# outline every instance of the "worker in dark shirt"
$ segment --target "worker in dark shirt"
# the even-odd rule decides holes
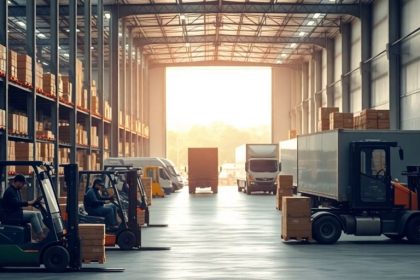
[[[22,207],[32,206],[40,201],[43,198],[41,197],[31,201],[22,201],[20,190],[26,185],[26,181],[24,176],[18,173],[12,181],[10,185],[6,190],[3,196],[4,219],[4,223],[9,224],[22,225],[26,223],[30,223],[34,232],[35,239],[39,240],[44,238],[45,236],[43,229],[42,215],[40,212],[36,211],[23,210]]]
[[[106,201],[113,201],[113,197],[102,197],[100,192],[104,186],[103,182],[99,179],[96,179],[93,184],[93,185],[86,193],[84,199],[84,206],[87,213],[92,216],[97,216],[104,217],[106,225],[109,229],[114,229],[117,227],[116,208],[112,203],[106,203]]]

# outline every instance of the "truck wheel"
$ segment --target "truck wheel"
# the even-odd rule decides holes
[[[128,230],[127,230],[120,233],[117,238],[117,243],[121,250],[129,250],[133,249],[136,245],[136,237],[134,233]]]
[[[52,246],[48,248],[47,248],[43,254],[43,263],[47,270],[53,272],[62,272],[68,267],[70,260],[70,256],[68,250],[61,246]]]
[[[335,217],[331,216],[322,216],[314,221],[312,225],[313,237],[318,243],[325,244],[332,244],[336,242],[340,238],[342,230],[341,224],[339,222]]]
[[[404,235],[396,234],[384,234],[385,236],[394,241],[399,241],[404,238]]]
[[[408,222],[407,226],[406,227],[406,232],[407,238],[410,243],[420,244],[420,216],[415,216],[417,217],[412,217]]]

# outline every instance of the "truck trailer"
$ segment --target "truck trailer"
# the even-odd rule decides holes
[[[244,144],[237,147],[235,151],[235,155],[237,170],[237,181],[238,191],[245,191],[248,195],[257,191],[270,192],[274,194],[276,193],[277,185],[277,178],[279,171],[279,148],[278,144]]]
[[[213,193],[216,194],[218,191],[218,148],[188,148],[188,171],[189,191],[190,195],[195,193],[196,188],[205,188],[210,187]]]
[[[420,153],[417,145],[420,141],[420,131],[340,130],[297,136],[295,150],[289,145],[290,150],[282,150],[280,154],[295,155],[295,160],[289,158],[281,163],[286,170],[297,170],[297,190],[301,195],[310,197],[312,202],[312,228],[313,238],[320,243],[328,244],[335,243],[340,237],[343,232],[360,236],[373,236],[383,234],[392,239],[401,239],[405,237],[411,242],[420,244],[420,213],[418,205],[420,191],[419,187]],[[406,184],[401,183],[402,176],[407,176]]]

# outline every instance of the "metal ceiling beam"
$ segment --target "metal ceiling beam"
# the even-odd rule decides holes
[[[223,1],[221,6],[216,2],[184,3],[180,5],[176,3],[172,4],[130,4],[108,5],[104,6],[105,10],[110,10],[113,6],[118,7],[118,15],[120,18],[129,16],[153,14],[179,14],[181,10],[183,14],[196,13],[268,13],[297,14],[320,13],[330,14],[351,15],[356,17],[360,17],[360,13],[364,5],[356,4],[310,4],[312,3],[302,4],[278,3],[273,5],[269,3],[243,3],[227,1]],[[8,11],[10,17],[26,17],[25,6],[21,5],[9,6]],[[50,15],[49,5],[37,6],[37,16],[46,16]],[[60,5],[59,9],[60,15],[69,15],[69,5]],[[83,6],[78,6],[78,15],[83,15]],[[97,5],[92,5],[92,13],[97,14]]]
[[[208,61],[201,61],[185,62],[169,63],[171,64],[165,63],[157,63],[152,60],[149,68],[166,66],[171,67],[180,67],[187,66],[185,67],[198,66],[246,66],[277,67],[293,67],[302,63],[302,60],[293,60],[288,62],[284,64],[266,63],[247,62],[231,61],[222,60]]]
[[[267,3],[243,3],[227,1],[222,2],[223,5],[219,5],[218,1],[213,2],[185,3],[181,5],[175,4],[127,4],[119,5],[119,18],[130,16],[153,14],[179,14],[181,9],[183,14],[196,13],[252,13],[270,13],[293,14],[300,14],[317,13],[332,14],[351,15],[356,17],[360,17],[360,12],[364,5],[354,4],[299,4],[279,3],[275,4]]]
[[[313,44],[325,48],[327,41],[332,39],[320,38],[302,37],[281,37],[259,36],[246,36],[224,35],[219,35],[218,40],[225,43],[244,43],[267,44],[287,44],[291,43],[304,44]],[[147,45],[158,44],[182,44],[186,43],[184,37],[180,36],[163,38],[163,37],[142,38],[138,38],[134,39],[134,44],[140,47]],[[202,43],[215,42],[217,36],[213,35],[209,35],[205,36],[190,36],[188,39],[189,43]]]

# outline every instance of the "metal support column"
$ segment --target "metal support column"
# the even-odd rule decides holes
[[[145,122],[144,121],[144,108],[143,110],[144,102],[144,69],[143,71],[144,65],[144,59],[142,49],[139,50],[140,63],[139,68],[140,66],[138,80],[139,78],[139,101],[138,99],[139,116],[141,124],[141,128],[140,147],[140,156],[144,156],[144,142],[145,144],[143,127]]]
[[[89,148],[89,154],[93,153],[92,152],[92,145],[91,141],[92,137],[92,127],[91,92],[91,88],[92,68],[91,49],[92,43],[91,36],[92,38],[91,21],[92,16],[91,11],[91,0],[85,0],[84,3],[84,88],[87,92],[87,108],[89,111],[88,117],[85,122],[85,127],[87,131],[87,135],[88,139],[87,140]]]
[[[27,28],[26,31],[26,51],[28,56],[32,57],[32,64],[31,66],[33,75],[32,76],[32,87],[31,94],[28,100],[27,107],[28,105],[28,124],[29,138],[34,145],[33,154],[34,159],[36,155],[36,144],[35,146],[36,138],[36,81],[35,72],[37,59],[36,52],[36,0],[27,0],[26,5],[26,24]]]
[[[119,68],[119,28],[118,11],[116,7],[111,8],[110,31],[110,54],[111,92],[110,91],[111,97],[112,114],[111,131],[110,152],[112,157],[118,157],[119,137],[119,83],[120,79]]]
[[[100,162],[101,168],[103,168],[104,154],[104,139],[105,135],[104,126],[104,104],[105,106],[104,97],[104,37],[104,15],[103,0],[98,0],[97,17],[97,23],[98,41],[97,50],[98,48],[97,56],[98,61],[97,65],[98,69],[98,79],[97,83],[99,103],[99,112],[102,116],[98,130],[99,136],[99,147],[101,156],[100,157]]]
[[[76,88],[77,82],[76,68],[77,50],[77,38],[76,34],[77,24],[77,0],[69,0],[69,64],[69,78],[72,85],[72,101],[75,105],[74,109],[70,113],[70,142],[71,146],[70,159],[70,163],[77,163],[76,142],[76,135],[77,113],[77,91],[81,89]]]
[[[361,9],[361,59],[362,61],[360,66],[361,74],[361,79],[362,105],[361,103],[362,109],[366,109],[371,107],[371,63],[369,60],[372,55],[372,19],[373,15],[372,10],[372,4],[365,4]],[[393,0],[389,2],[394,2]]]
[[[136,104],[138,104],[139,94],[138,86],[139,84],[138,76],[139,72],[138,53],[138,49],[136,46],[134,49],[134,61],[133,82],[133,97],[134,99],[131,106],[132,106],[132,111],[134,116],[135,122],[134,136],[135,140],[134,149],[134,156],[139,156],[139,137],[137,127],[138,114],[138,110]]]
[[[305,134],[309,133],[308,132],[309,115],[308,100],[309,80],[309,64],[306,62],[302,64],[302,90],[301,103],[300,101],[302,120],[301,118],[302,124],[302,132]]]
[[[7,160],[8,154],[8,86],[8,52],[6,51],[6,65],[3,79],[0,85],[0,108],[5,110],[5,116],[6,116],[4,121],[5,125],[4,129],[0,135],[0,143],[1,147],[0,150],[0,160]],[[8,1],[2,1],[0,4],[0,42],[8,51]],[[0,174],[1,177],[6,174]],[[3,180],[1,183],[4,184]]]
[[[342,41],[341,39],[342,47],[342,72],[341,79],[342,95],[342,99],[341,110],[346,113],[350,111],[350,75],[349,73],[351,69],[351,23],[341,23],[341,29]]]
[[[55,86],[57,94],[56,95],[56,99],[53,108],[51,118],[52,116],[52,131],[55,136],[54,146],[54,167],[56,171],[58,171],[59,165],[59,127],[58,129],[59,121],[59,76],[58,78],[59,70],[59,56],[58,58],[59,46],[59,0],[50,0],[50,50],[51,54],[50,61],[50,69],[51,73],[55,75]],[[55,182],[55,186],[58,186],[58,176],[54,178]],[[58,196],[60,194],[60,189],[61,188],[57,187],[56,191]]]
[[[315,86],[314,88],[315,92],[314,99],[315,97],[314,104],[314,113],[315,131],[317,130],[318,116],[318,108],[323,106],[322,105],[322,51],[315,51],[313,58],[315,65],[314,67],[315,71]]]
[[[126,91],[127,89],[126,100],[126,109],[130,119],[129,127],[129,131],[133,132],[132,131],[132,127],[131,126],[133,114],[132,114],[133,94],[133,59],[132,50],[133,52],[133,38],[132,31],[130,28],[128,31],[128,63],[126,75],[127,80]],[[133,156],[133,152],[132,149],[133,145],[132,145],[134,137],[133,133],[129,133],[128,136],[129,154],[130,152],[129,156]]]
[[[334,40],[332,39],[328,39],[326,43],[327,57],[327,107],[333,107],[334,105],[334,84],[333,86],[334,80],[334,71],[335,73],[334,60],[335,55],[334,52]]]
[[[390,119],[390,129],[400,129],[401,125],[401,66],[400,47],[400,43],[392,44],[401,38],[401,5],[399,1],[389,1],[389,11],[388,15],[389,21],[389,35],[388,33],[389,42],[387,46],[389,66],[389,97]]]
[[[121,102],[120,110],[122,111],[122,120],[123,130],[121,131],[122,135],[120,142],[122,139],[122,147],[123,151],[122,152],[123,156],[127,156],[126,153],[126,131],[125,127],[126,127],[125,123],[127,111],[127,101],[126,103],[127,94],[127,51],[126,47],[127,43],[127,25],[124,19],[122,25],[122,43],[121,41],[122,49],[121,74],[121,81],[122,81],[120,94],[121,98],[120,102]]]

